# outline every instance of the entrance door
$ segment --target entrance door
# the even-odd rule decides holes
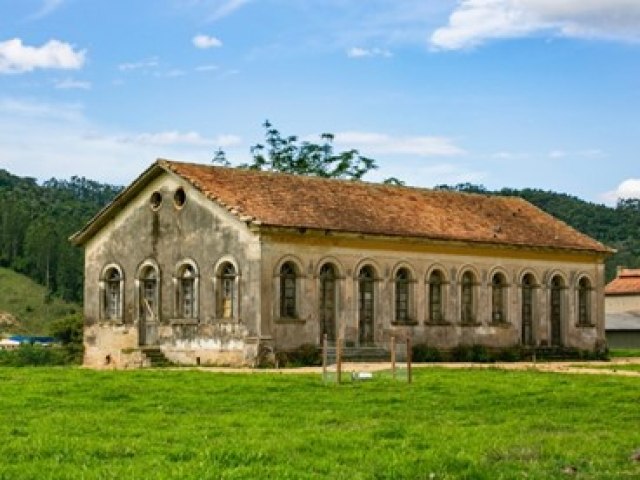
[[[528,274],[523,278],[522,291],[522,338],[521,340],[523,345],[528,346],[534,346],[533,323],[533,290],[534,284],[532,275]]]
[[[551,334],[550,342],[552,346],[562,346],[562,333],[561,329],[562,321],[562,294],[564,285],[562,280],[559,276],[552,279],[551,292],[551,310],[550,314]]]
[[[140,282],[140,290],[139,295],[140,301],[139,324],[139,346],[154,345],[157,343],[157,330],[158,332],[157,320],[158,286],[157,277],[154,270],[148,268]]]
[[[366,266],[361,269],[359,276],[359,339],[360,345],[364,345],[373,344],[374,340],[374,296],[375,292],[374,287],[374,274],[373,270],[370,266]]]
[[[324,335],[325,333],[329,342],[336,342],[336,271],[332,264],[326,264],[321,268],[320,275],[320,310],[319,315],[320,323],[321,343]]]

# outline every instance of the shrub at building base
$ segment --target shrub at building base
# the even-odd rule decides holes
[[[316,345],[310,344],[304,344],[294,350],[286,351],[281,351],[276,353],[276,367],[280,368],[285,367],[318,366],[322,365],[322,354],[320,349]]]
[[[82,364],[84,350],[83,341],[83,331],[84,323],[82,315],[78,314],[74,314],[60,319],[52,323],[50,329],[51,334],[60,342],[62,348],[66,354],[68,364]]]

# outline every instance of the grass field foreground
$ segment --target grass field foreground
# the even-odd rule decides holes
[[[630,458],[640,447],[640,382],[634,378],[550,374],[527,371],[421,369],[415,372],[415,382],[410,385],[379,376],[368,382],[324,385],[317,375],[227,374],[193,371],[92,371],[70,368],[0,368],[0,439],[0,478],[159,479],[163,478],[288,479],[319,478],[346,479],[544,479],[557,478],[606,479],[640,478],[640,464]]]

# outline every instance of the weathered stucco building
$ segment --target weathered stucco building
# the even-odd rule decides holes
[[[630,269],[619,267],[616,278],[606,285],[605,290],[605,334],[608,345],[612,348],[640,348],[640,269]]]
[[[85,365],[131,367],[143,361],[145,347],[157,347],[172,361],[191,364],[253,365],[260,351],[289,350],[306,343],[319,344],[325,332],[331,341],[341,337],[348,346],[385,345],[391,335],[410,335],[414,341],[446,350],[460,344],[479,344],[496,348],[514,346],[562,346],[593,350],[604,345],[604,259],[611,250],[520,199],[296,176],[158,160],[71,239],[85,248]]]

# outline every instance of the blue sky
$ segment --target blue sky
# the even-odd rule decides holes
[[[380,169],[366,178],[375,181],[392,175],[418,186],[471,182],[493,187],[534,187],[570,193],[592,201],[614,204],[619,196],[640,196],[640,0],[61,0],[0,0],[0,168],[41,179],[78,175],[116,184],[127,184],[158,157],[207,163],[219,146],[233,163],[248,161],[249,147],[263,139],[262,121],[269,119],[283,132],[314,140],[321,132],[334,132],[338,149],[356,148],[379,162]]]

